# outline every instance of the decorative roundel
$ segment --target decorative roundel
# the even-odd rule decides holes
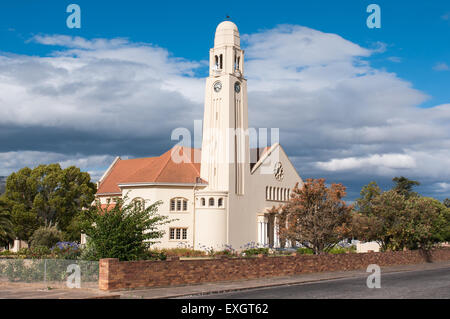
[[[214,86],[214,91],[217,92],[219,92],[220,91],[222,87],[222,83],[220,81],[216,81],[218,82],[215,82],[213,88]]]
[[[241,88],[240,83],[238,82],[236,82],[234,86],[235,92],[238,93],[240,92]]]
[[[282,181],[284,176],[284,170],[281,162],[279,162],[275,164],[274,171],[275,178],[279,181]]]

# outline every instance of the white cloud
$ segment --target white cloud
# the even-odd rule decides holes
[[[79,37],[57,36],[38,36],[33,39],[42,44],[63,46],[63,49],[48,57],[14,56],[0,56],[0,101],[3,105],[0,109],[0,124],[35,125],[50,127],[70,128],[90,132],[110,132],[110,134],[126,136],[146,136],[157,135],[162,127],[180,126],[184,118],[191,118],[192,114],[201,115],[201,104],[203,92],[202,81],[192,76],[193,72],[200,64],[171,56],[167,50],[150,45],[130,43],[123,39],[106,40],[102,39],[88,40]],[[178,116],[166,117],[169,110]],[[156,121],[159,125],[147,125]]]
[[[333,159],[327,162],[319,162],[316,164],[319,168],[331,171],[337,171],[359,169],[366,169],[372,167],[382,170],[391,169],[401,169],[414,168],[416,164],[415,160],[411,156],[402,154],[376,154],[366,157],[358,157],[360,158],[353,157],[338,159]]]
[[[450,183],[440,182],[442,183],[437,183],[435,184],[436,188],[436,191],[442,193],[450,193]]]
[[[447,64],[443,62],[440,62],[438,63],[432,68],[436,71],[446,71],[450,70],[450,68]]]

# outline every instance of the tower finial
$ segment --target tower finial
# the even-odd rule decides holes
[[[228,15],[226,15],[226,20],[230,20],[230,16]]]

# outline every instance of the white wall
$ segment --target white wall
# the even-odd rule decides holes
[[[357,250],[357,253],[367,253],[368,251],[379,252],[380,250],[380,245],[376,242],[372,241],[374,242],[358,242],[356,246]]]
[[[194,195],[194,191],[193,187],[148,186],[150,187],[128,188],[123,188],[123,195],[127,194],[129,202],[130,201],[136,198],[143,198],[146,202],[146,207],[161,199],[162,203],[158,209],[158,214],[161,215],[168,216],[170,220],[177,219],[167,224],[163,225],[161,229],[165,231],[163,238],[159,240],[161,243],[154,245],[153,248],[173,248],[180,247],[180,245],[193,247],[193,241]],[[188,199],[187,211],[173,212],[170,211],[170,199],[175,198],[176,197],[182,197]],[[187,240],[173,240],[169,239],[169,228],[173,228],[171,227],[187,228]]]

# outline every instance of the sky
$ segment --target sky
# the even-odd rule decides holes
[[[303,179],[324,177],[330,183],[343,183],[347,188],[349,201],[357,198],[362,186],[374,180],[384,189],[392,188],[392,178],[401,175],[422,182],[417,191],[423,195],[443,199],[450,196],[450,2],[442,0],[422,1],[369,1],[359,0],[337,1],[144,1],[25,0],[0,2],[0,177],[26,166],[33,167],[39,164],[58,162],[63,166],[75,165],[91,173],[93,180],[98,179],[116,156],[127,158],[157,156],[168,150],[176,142],[171,140],[171,131],[178,127],[192,128],[194,120],[202,120],[205,79],[208,75],[208,54],[213,44],[215,28],[228,15],[238,25],[246,56],[245,75],[248,80],[249,122],[250,127],[280,127],[280,142]],[[77,3],[81,9],[81,29],[69,29],[66,24],[68,4]],[[378,4],[381,10],[381,28],[368,29],[366,7],[372,3]]]

